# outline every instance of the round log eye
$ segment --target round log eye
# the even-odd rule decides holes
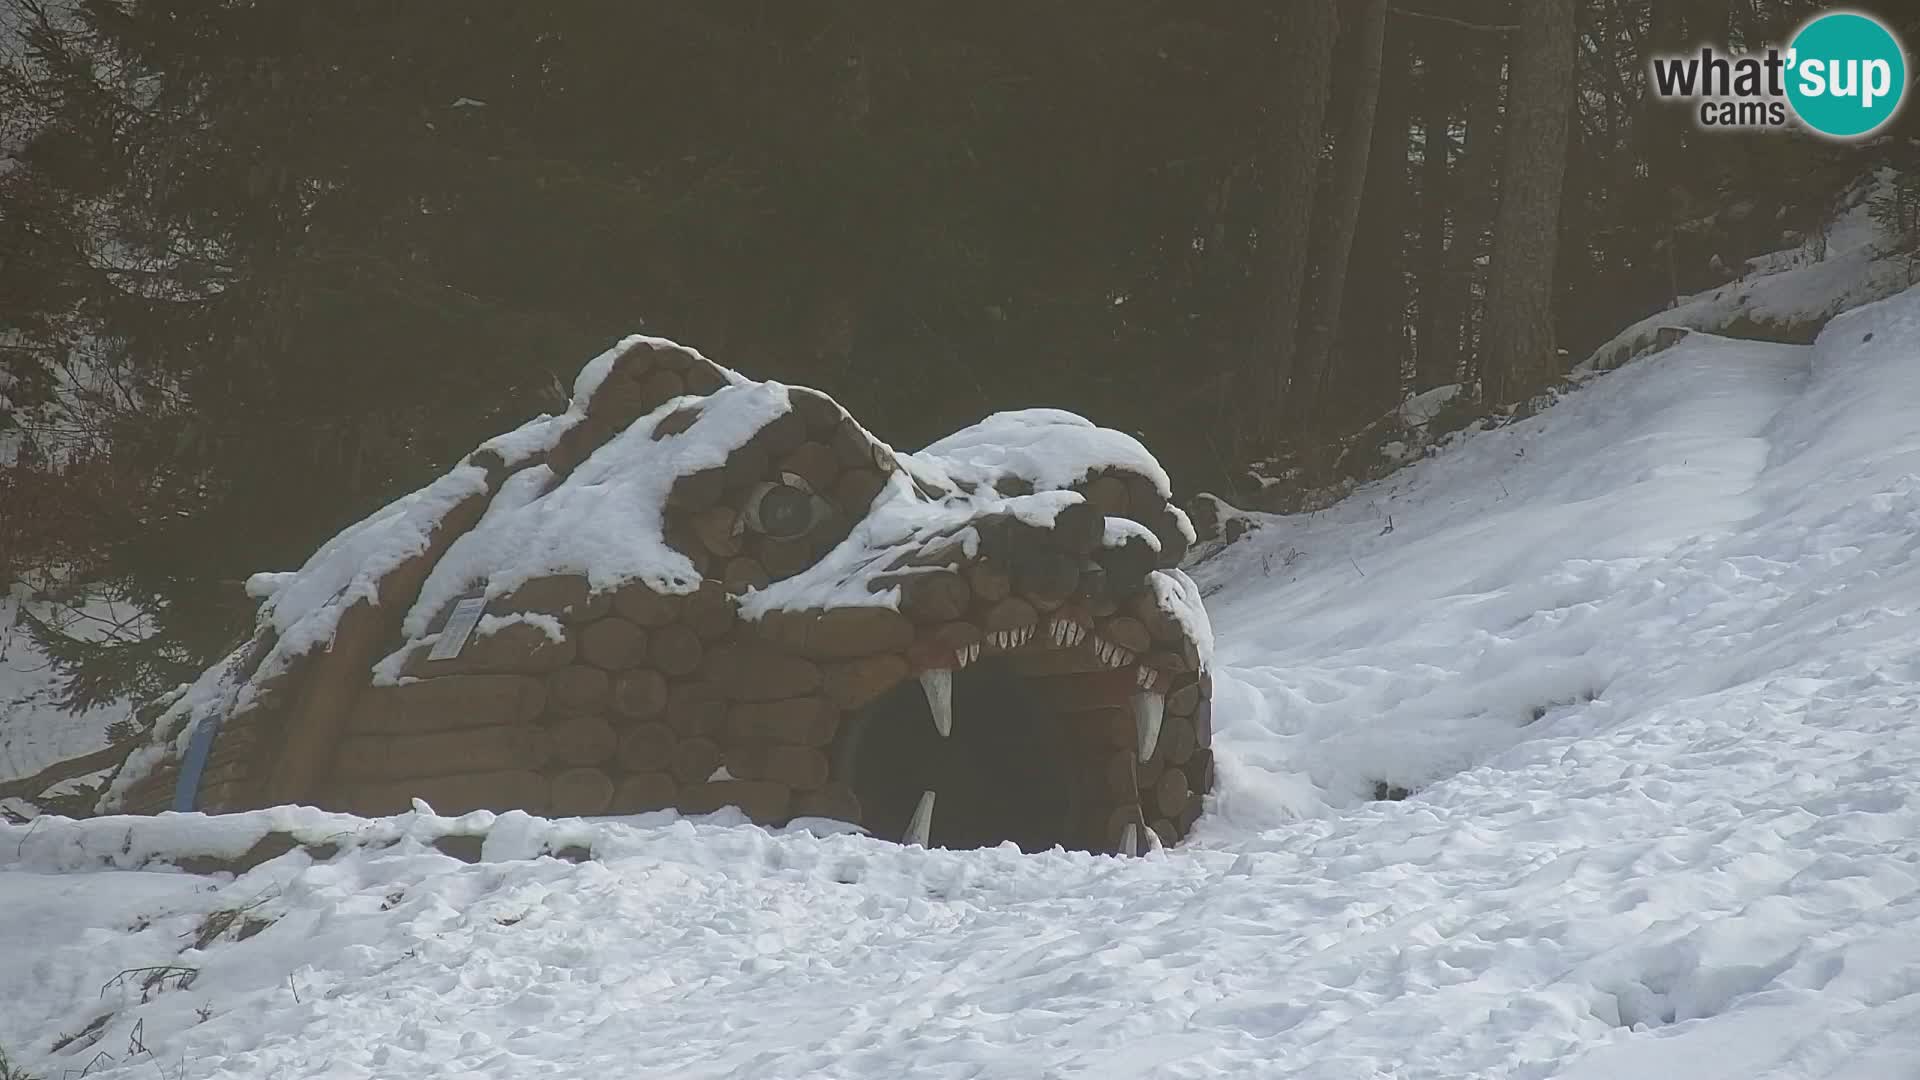
[[[745,506],[744,519],[749,528],[774,539],[792,539],[804,535],[816,524],[818,517],[815,497],[800,488],[787,484],[763,483],[754,489]]]

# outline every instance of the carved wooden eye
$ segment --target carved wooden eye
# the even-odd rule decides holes
[[[831,506],[809,489],[804,480],[790,474],[783,474],[780,483],[761,483],[752,490],[744,507],[743,521],[749,529],[775,539],[792,539],[805,535],[832,513]]]

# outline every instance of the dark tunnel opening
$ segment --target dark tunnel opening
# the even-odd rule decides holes
[[[939,736],[921,683],[910,678],[858,712],[841,750],[850,782],[861,803],[864,826],[875,836],[900,841],[924,791],[936,792],[928,846],[962,849],[995,846],[1009,840],[1029,854],[1059,846],[1084,849],[1072,827],[1086,764],[1073,759],[1073,746],[1061,718],[1038,707],[1023,681],[1004,659],[988,658],[953,673],[951,737]]]

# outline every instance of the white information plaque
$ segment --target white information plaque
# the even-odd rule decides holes
[[[476,626],[484,610],[486,602],[483,597],[471,597],[458,601],[443,631],[428,655],[430,661],[453,659],[460,654]]]

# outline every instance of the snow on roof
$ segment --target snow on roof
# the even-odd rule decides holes
[[[1149,478],[1164,499],[1172,494],[1168,475],[1149,451],[1133,436],[1098,426],[1076,414],[1062,410],[1037,408],[995,413],[932,444],[911,457],[928,472],[949,479],[949,486],[989,486],[1002,477],[1022,479],[1038,491],[1069,488],[1102,468],[1122,469]]]
[[[610,439],[551,490],[544,490],[552,475],[544,466],[515,476],[474,529],[457,539],[429,576],[401,628],[409,639],[422,636],[433,617],[456,597],[484,581],[486,597],[493,599],[532,579],[547,574],[579,574],[598,592],[638,580],[663,593],[690,593],[702,580],[693,564],[664,540],[663,512],[674,481],[688,474],[719,466],[769,422],[791,410],[786,386],[742,380],[704,397],[673,398]],[[665,416],[693,404],[699,414],[685,431],[655,440],[654,429]],[[576,389],[576,403],[606,376],[598,359],[583,372]]]
[[[296,572],[255,574],[247,580],[248,595],[266,598],[257,619],[277,634],[272,650],[260,664],[254,682],[285,670],[294,660],[332,642],[341,613],[361,598],[377,604],[380,581],[404,562],[426,551],[433,531],[450,510],[463,501],[487,491],[486,469],[464,462],[425,487],[400,498],[330,539]],[[245,694],[230,704],[245,704]]]
[[[1148,576],[1148,585],[1153,589],[1157,605],[1172,616],[1196,647],[1202,671],[1213,668],[1214,640],[1211,622],[1205,610],[1200,588],[1185,572],[1178,569],[1153,570]]]
[[[1166,472],[1138,440],[1061,409],[1030,409],[999,413],[910,454],[894,454],[905,472],[896,473],[846,539],[809,569],[741,598],[740,614],[752,620],[774,610],[853,606],[896,606],[900,589],[881,580],[917,572],[915,567],[898,565],[907,554],[951,542],[967,558],[978,553],[977,521],[1002,517],[1045,528],[1061,510],[1085,499],[1068,488],[1102,469],[1121,469],[1147,478],[1163,496],[1171,491]],[[1142,535],[1156,552],[1160,543],[1147,527],[1110,517],[1106,546],[1116,546],[1129,536]],[[1003,495],[997,481],[1022,480],[1031,493]]]
[[[565,433],[585,418],[584,408],[575,407],[560,415],[543,414],[513,430],[488,440],[477,449],[473,458],[490,453],[498,458],[506,468],[516,468],[529,459],[552,450]]]
[[[971,557],[978,553],[979,536],[975,525],[985,519],[1007,517],[1041,527],[1050,526],[1059,511],[1084,499],[1074,491],[1045,491],[1008,498],[984,483],[971,493],[957,491],[936,500],[922,497],[909,477],[896,471],[865,517],[855,524],[849,536],[808,569],[740,598],[740,615],[754,620],[773,610],[867,606],[897,607],[901,593],[896,585],[879,585],[883,578],[937,570],[935,566],[916,567],[898,565],[908,555],[937,549],[942,544],[956,544],[958,553]]]
[[[697,350],[666,338],[636,334],[626,336],[582,367],[575,380],[569,413],[584,413],[595,394],[613,371],[618,358],[643,345],[655,350],[668,350],[687,354],[700,361],[713,365],[732,385],[745,385],[752,382],[728,368],[712,361]]]
[[[459,502],[486,491],[486,473],[480,467],[463,463],[423,488],[403,496],[333,537],[319,548],[298,571],[288,574],[257,574],[248,580],[249,593],[266,598],[260,617],[274,627],[283,648],[308,646],[330,640],[339,611],[358,598],[375,599],[379,580],[406,559],[425,551],[434,526]]]

